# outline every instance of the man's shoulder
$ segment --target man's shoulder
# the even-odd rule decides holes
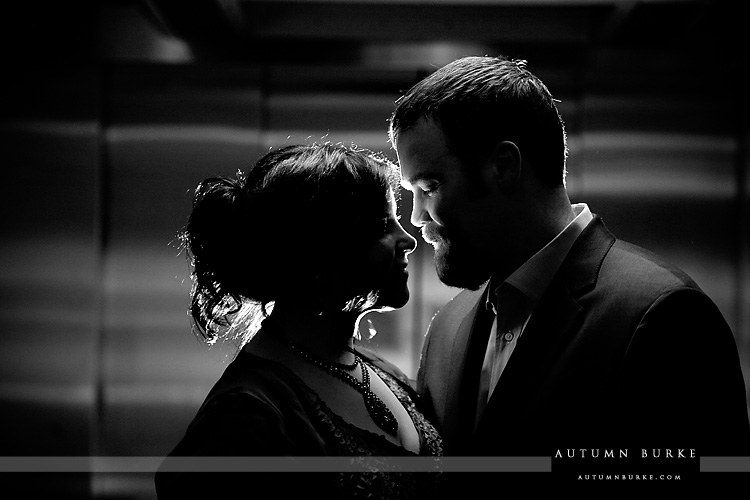
[[[613,246],[601,266],[600,279],[606,281],[613,281],[621,287],[630,284],[634,286],[660,289],[667,288],[688,288],[701,291],[699,285],[681,268],[673,262],[654,252],[638,245],[618,239]]]
[[[443,330],[454,331],[467,316],[472,313],[485,296],[486,290],[486,285],[476,290],[472,290],[464,289],[459,291],[447,302],[440,307],[431,318],[430,324],[428,330],[432,331],[439,330]]]
[[[484,285],[477,290],[470,290],[466,289],[458,290],[456,294],[453,297],[440,307],[435,316],[455,315],[456,314],[467,313],[473,309],[486,293],[486,285]]]
[[[700,289],[693,279],[677,265],[650,249],[616,237],[611,233],[599,217],[595,216],[593,220],[578,239],[563,263],[560,274],[566,284],[578,293],[585,293],[595,288],[600,291],[610,287],[615,290],[624,291],[631,289],[644,291],[665,288],[685,288]]]

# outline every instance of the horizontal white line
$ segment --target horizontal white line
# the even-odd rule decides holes
[[[7,456],[0,458],[0,473],[27,472],[80,472],[103,473],[153,473],[159,470],[167,472],[470,472],[552,472],[552,457],[342,457],[178,457],[140,456],[121,457],[87,456],[59,457],[41,456],[29,457]],[[750,472],[750,457],[700,457],[700,472]]]
[[[167,457],[0,457],[0,472],[91,472],[95,473],[138,472],[154,472],[158,469],[169,472],[374,472],[380,471],[405,472],[551,472],[551,457],[545,457]]]
[[[211,385],[201,385],[197,383],[192,385],[182,384],[107,384],[104,391],[105,403],[109,405],[191,405],[197,407],[205,398]],[[93,404],[95,400],[95,390],[92,384],[69,385],[34,383],[0,383],[0,404],[23,403],[46,404],[72,406],[88,406]],[[206,374],[206,380],[214,380],[219,374]]]
[[[631,150],[640,152],[647,151],[664,151],[672,153],[676,151],[686,154],[698,151],[731,154],[737,150],[738,146],[734,137],[726,135],[717,135],[697,134],[663,131],[635,131],[610,129],[609,130],[593,132],[585,131],[581,134],[572,134],[569,138],[569,146],[571,153],[582,148],[589,150]]]
[[[2,382],[0,386],[0,402],[4,405],[17,402],[26,403],[44,403],[71,406],[90,406],[94,400],[94,389],[93,384],[75,384],[65,385],[61,384],[25,383],[14,383]]]

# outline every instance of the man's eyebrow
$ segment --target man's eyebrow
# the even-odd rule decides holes
[[[437,176],[434,174],[429,172],[421,172],[409,177],[402,177],[402,186],[410,186],[415,184],[421,181],[425,181],[436,180]]]

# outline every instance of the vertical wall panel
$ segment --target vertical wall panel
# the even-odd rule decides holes
[[[90,448],[90,434],[95,416],[95,355],[99,273],[97,206],[99,170],[99,131],[98,127],[99,79],[97,72],[85,68],[29,65],[18,67],[2,86],[2,122],[3,194],[0,198],[0,211],[3,221],[0,227],[0,344],[0,427],[4,430],[0,445],[0,456],[25,455],[88,455]],[[26,494],[33,496],[37,489],[48,489],[62,495],[85,495],[88,491],[88,476],[66,476],[61,483],[49,477],[25,479]]]
[[[193,336],[187,314],[190,287],[188,263],[178,245],[177,236],[189,216],[193,190],[200,180],[215,175],[232,175],[255,160],[259,152],[259,75],[253,69],[175,67],[173,66],[120,66],[113,74],[109,98],[110,120],[106,127],[109,164],[107,211],[108,242],[105,255],[103,316],[104,320],[102,370],[104,398],[100,437],[103,454],[121,456],[141,455],[164,456],[180,439],[188,423],[223,368],[227,353],[219,347],[210,350]]]
[[[716,303],[734,332],[748,389],[750,385],[750,331],[745,320],[750,304],[742,301],[747,265],[747,202],[742,172],[746,167],[746,150],[742,138],[743,109],[736,105],[735,92],[742,88],[733,68],[714,67],[713,79],[724,82],[726,93],[707,94],[701,82],[695,78],[690,66],[634,52],[601,54],[586,69],[588,75],[583,102],[583,126],[578,145],[581,158],[575,166],[578,170],[576,198],[591,204],[617,236],[650,249],[683,268]]]
[[[738,309],[738,316],[737,339],[749,394],[750,392],[750,98],[743,92],[741,106],[737,107],[739,115],[739,125],[736,133],[738,145],[738,149],[736,161],[736,172],[739,209],[736,228],[738,241],[738,271],[737,275],[738,291],[735,301]],[[746,72],[738,78],[738,85],[742,88],[747,88],[748,83],[748,76]]]

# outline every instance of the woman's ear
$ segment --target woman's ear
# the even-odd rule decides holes
[[[500,141],[495,146],[488,160],[493,173],[493,177],[500,188],[505,190],[514,188],[520,180],[522,164],[521,154],[516,144],[510,141]]]

